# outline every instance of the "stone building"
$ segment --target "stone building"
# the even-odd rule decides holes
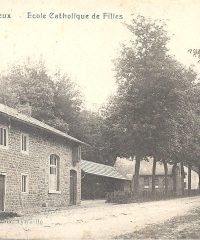
[[[7,106],[0,104],[0,211],[7,211],[22,212],[42,207],[65,207],[71,204],[79,204],[81,199],[81,169],[80,164],[81,154],[81,150],[80,146],[84,143],[46,124]],[[29,107],[27,114],[31,112]]]

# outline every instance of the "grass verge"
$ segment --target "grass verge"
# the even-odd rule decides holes
[[[146,227],[142,229],[129,234],[126,234],[115,237],[115,239],[124,239],[122,240],[129,239],[200,239],[200,208],[196,208],[190,214],[173,218],[161,224],[151,224]]]

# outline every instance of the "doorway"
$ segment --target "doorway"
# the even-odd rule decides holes
[[[4,175],[0,175],[0,211],[4,211],[4,207],[5,203],[4,204],[5,198],[5,176]]]
[[[76,205],[77,199],[77,172],[74,170],[70,170],[70,205]]]

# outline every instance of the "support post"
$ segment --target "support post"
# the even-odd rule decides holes
[[[199,185],[199,194],[200,192],[200,164],[198,167],[198,173],[199,183],[198,187]]]
[[[168,193],[168,168],[167,163],[164,159],[163,161],[165,176],[165,181],[164,179],[165,183],[165,195],[169,194]]]
[[[155,193],[155,182],[156,168],[156,164],[157,160],[155,156],[153,158],[152,175],[152,194],[154,197]]]
[[[189,162],[188,167],[188,194],[190,197],[191,191],[191,165]]]

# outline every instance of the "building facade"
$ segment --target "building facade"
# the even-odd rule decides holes
[[[20,113],[16,110],[0,104],[0,211],[5,211],[24,212],[28,210],[33,210],[41,207],[65,207],[71,204],[79,204],[81,199],[81,186],[80,147],[82,142],[31,117]]]

